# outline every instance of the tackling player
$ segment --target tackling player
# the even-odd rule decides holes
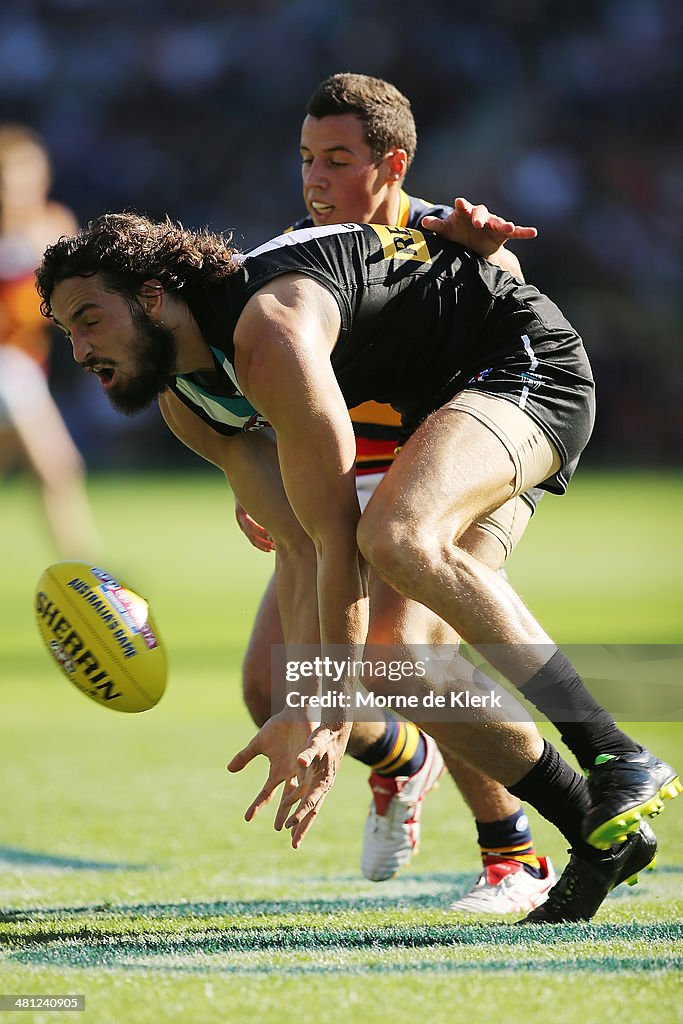
[[[448,217],[453,207],[432,205],[407,194],[402,188],[416,148],[416,129],[409,100],[390,83],[360,74],[335,74],[320,84],[309,100],[301,132],[303,197],[308,213],[293,229],[354,221],[418,228],[424,215]],[[418,848],[423,799],[443,770],[443,759],[433,739],[413,725],[388,714],[385,720],[354,723],[347,752],[370,768],[372,799],[364,831],[361,867],[365,877],[377,881],[393,877]],[[483,869],[470,892],[451,906],[455,910],[494,914],[515,913],[540,905],[556,879],[549,858],[536,856],[528,819],[519,800],[498,784],[446,750],[446,764],[475,818]],[[368,643],[458,644],[460,638],[446,623],[423,606],[400,596],[373,572],[370,584],[374,631]],[[359,503],[362,511],[393,460],[399,440],[400,417],[390,406],[368,401],[350,412],[356,438],[356,468]],[[244,699],[256,724],[262,726],[272,713],[271,646],[284,643],[278,607],[276,570],[260,604],[243,665]],[[542,492],[536,489],[486,518],[472,532],[468,550],[493,568],[500,568],[525,528]],[[270,536],[237,505],[237,522],[254,545],[262,550],[274,550]],[[522,280],[520,265],[515,255],[502,248],[497,255],[500,264]]]

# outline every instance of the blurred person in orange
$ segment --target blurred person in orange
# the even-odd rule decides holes
[[[39,484],[44,511],[56,549],[61,557],[93,558],[100,545],[86,492],[84,463],[48,388],[47,366],[52,331],[41,314],[33,275],[45,246],[78,229],[71,210],[50,199],[51,171],[49,156],[41,139],[30,129],[20,124],[0,124],[0,471],[19,463],[29,468]]]

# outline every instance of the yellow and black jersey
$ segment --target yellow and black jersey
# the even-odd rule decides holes
[[[338,305],[342,325],[330,359],[340,388],[349,409],[371,400],[390,404],[402,417],[401,434],[406,437],[433,411],[464,388],[480,389],[516,404],[536,420],[557,447],[563,460],[559,472],[542,487],[562,493],[592,429],[594,383],[580,338],[554,303],[532,286],[523,284],[462,246],[414,229],[349,223],[288,232],[235,259],[239,266],[231,277],[211,288],[186,292],[185,299],[214,355],[215,369],[210,375],[177,375],[169,386],[193,411],[223,435],[260,427],[264,420],[241,393],[234,367],[234,328],[248,299],[276,277],[293,272],[309,276],[328,289]]]
[[[356,473],[362,475],[386,471],[394,459],[400,431],[400,415],[388,405],[370,401],[350,410],[356,438]],[[452,211],[453,207],[430,204],[401,190],[397,227],[419,228],[423,217],[429,215],[445,219]],[[309,215],[295,223],[288,231],[313,227],[312,219]]]

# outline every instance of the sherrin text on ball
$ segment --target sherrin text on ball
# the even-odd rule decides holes
[[[148,710],[157,704],[164,692],[167,678],[166,653],[157,628],[149,611],[148,602],[126,584],[102,569],[77,562],[61,562],[49,566],[41,576],[36,592],[35,609],[39,630],[47,649],[66,678],[84,694],[101,705],[123,712],[139,712]]]

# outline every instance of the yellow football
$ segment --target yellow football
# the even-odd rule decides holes
[[[38,626],[46,647],[65,676],[84,694],[101,705],[123,712],[142,712],[156,705],[164,693],[167,677],[167,661],[164,647],[146,601],[126,584],[99,568],[76,562],[61,562],[49,566],[41,576],[36,592],[35,607]]]

